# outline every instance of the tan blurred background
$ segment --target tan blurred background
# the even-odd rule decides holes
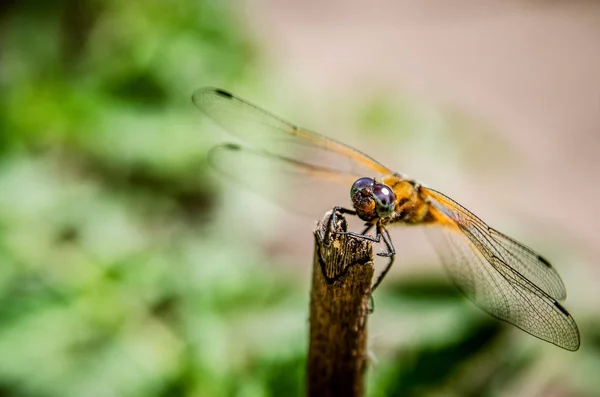
[[[312,217],[294,216],[217,175],[207,166],[206,153],[216,143],[235,139],[207,120],[189,100],[199,86],[220,86],[288,120],[357,147],[386,165],[449,195],[496,228],[541,252],[560,271],[569,295],[565,304],[581,328],[582,346],[577,353],[566,352],[488,316],[456,292],[422,232],[407,228],[392,231],[399,260],[375,297],[376,311],[369,319],[371,363],[368,373],[369,396],[600,396],[600,288],[600,227],[595,216],[600,187],[596,173],[600,168],[600,3],[589,1],[330,1],[163,2],[65,1],[5,2],[0,8],[0,274],[0,396],[266,396],[303,395],[313,223],[333,204],[349,205],[347,187],[324,192],[290,190],[298,201],[312,201],[322,208]]]

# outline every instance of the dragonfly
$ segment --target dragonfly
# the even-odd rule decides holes
[[[377,243],[382,241],[386,248],[377,255],[389,257],[389,262],[372,286],[371,292],[377,288],[393,265],[396,251],[387,229],[391,225],[424,225],[445,268],[458,289],[483,310],[499,319],[503,320],[538,338],[570,351],[577,351],[580,345],[580,335],[576,322],[560,302],[566,298],[565,285],[555,268],[538,253],[510,237],[489,226],[477,216],[449,197],[385,166],[366,154],[341,142],[292,124],[247,101],[221,89],[207,87],[197,89],[192,96],[193,103],[218,125],[245,141],[247,145],[223,144],[213,148],[210,154],[212,161],[218,162],[226,168],[238,161],[249,158],[269,164],[274,168],[289,170],[301,178],[322,180],[327,184],[340,183],[350,187],[350,198],[354,208],[334,207],[333,217],[343,214],[356,216],[366,224],[362,232],[341,232]],[[367,234],[373,228],[376,236]]]

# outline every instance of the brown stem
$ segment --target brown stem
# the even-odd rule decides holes
[[[313,274],[310,309],[310,337],[308,363],[307,396],[364,396],[364,376],[367,365],[366,343],[367,337],[366,330],[371,282],[374,272],[372,247],[370,243],[359,238],[331,233],[331,229],[346,231],[347,225],[345,218],[339,215],[337,225],[331,225],[329,211],[315,229],[315,249],[313,265]]]

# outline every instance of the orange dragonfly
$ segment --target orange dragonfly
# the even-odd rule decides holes
[[[491,227],[465,208],[445,195],[386,167],[372,158],[345,144],[291,124],[248,102],[220,89],[212,88],[200,88],[193,93],[193,102],[211,119],[256,148],[230,144],[220,145],[210,152],[211,161],[219,161],[227,167],[244,158],[261,159],[277,168],[287,168],[304,177],[347,183],[354,209],[335,207],[333,214],[349,214],[358,216],[365,224],[366,228],[362,233],[346,232],[348,234],[375,242],[384,241],[386,250],[377,254],[391,259],[372,287],[372,292],[379,285],[392,266],[395,250],[386,227],[392,224],[427,225],[440,256],[451,277],[460,290],[478,306],[495,317],[508,322],[534,336],[571,351],[578,350],[580,343],[579,330],[572,316],[558,301],[566,299],[566,289],[559,275],[549,262],[534,251]],[[375,228],[375,237],[366,234],[371,228]]]

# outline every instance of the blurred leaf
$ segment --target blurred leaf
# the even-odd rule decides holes
[[[427,278],[409,277],[404,278],[396,278],[394,284],[388,287],[394,297],[405,300],[411,300],[431,302],[446,302],[454,300],[462,300],[463,296],[453,284],[443,277],[431,277]]]
[[[451,377],[459,367],[458,363],[465,364],[470,360],[483,353],[498,335],[500,327],[495,323],[486,323],[474,329],[462,339],[454,343],[442,347],[413,349],[398,352],[397,365],[389,370],[394,375],[390,377],[390,383],[385,389],[385,395],[394,396],[412,396],[425,395],[434,390],[443,387],[445,381]]]

